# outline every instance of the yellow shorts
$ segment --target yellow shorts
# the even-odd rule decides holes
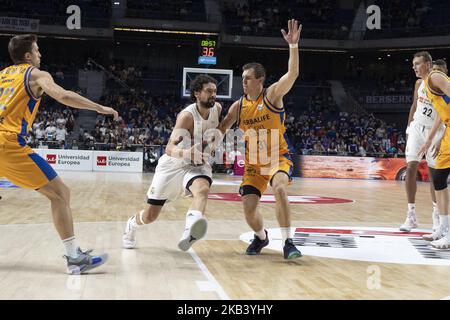
[[[39,189],[44,186],[56,177],[57,175],[53,168],[42,158],[26,145],[23,138],[14,133],[4,132],[0,132],[0,177],[4,177],[16,185],[23,188],[34,189]]]
[[[289,178],[289,182],[292,182],[293,164],[288,154],[284,156],[280,156],[279,160],[277,164],[272,166],[261,166],[245,163],[245,169],[242,183],[241,183],[239,192],[241,196],[248,194],[256,194],[261,197],[262,194],[264,193],[268,186],[268,183],[272,184],[272,179],[275,174],[279,172],[286,173]]]
[[[450,131],[447,127],[444,134],[444,136],[442,139],[440,148],[436,161],[435,169],[443,169],[450,168]]]

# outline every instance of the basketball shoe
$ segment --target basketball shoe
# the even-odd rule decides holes
[[[137,228],[132,225],[132,221],[136,218],[133,216],[128,219],[126,226],[125,231],[122,238],[122,242],[123,248],[130,249],[135,248],[136,244],[136,230]]]
[[[74,258],[68,256],[64,256],[67,261],[67,269],[69,274],[81,274],[98,267],[103,264],[108,260],[108,254],[94,255],[89,255],[93,250],[88,250],[84,252],[79,248],[77,248],[78,257]]]
[[[201,217],[193,223],[191,227],[186,229],[185,230],[178,244],[179,249],[183,251],[187,251],[194,243],[204,237],[207,231],[207,221],[205,218]]]
[[[267,230],[264,230],[266,235],[266,239],[262,240],[261,240],[255,233],[254,238],[246,250],[246,255],[259,255],[262,249],[263,248],[269,244],[269,241],[268,234]]]
[[[409,232],[413,229],[418,227],[418,224],[415,213],[416,212],[410,211],[408,213],[407,211],[407,216],[405,222],[400,226],[399,230],[402,231]]]
[[[448,228],[447,228],[440,226],[431,234],[426,234],[422,236],[423,239],[427,241],[433,241],[433,242],[440,239],[444,237],[448,234]]]
[[[450,247],[450,241],[448,233],[447,235],[437,240],[433,241],[429,244],[435,248],[440,249],[449,249]]]
[[[284,259],[293,259],[298,258],[302,256],[301,252],[297,249],[293,242],[292,238],[288,238],[287,240],[286,238],[285,244],[283,248],[284,255]]]

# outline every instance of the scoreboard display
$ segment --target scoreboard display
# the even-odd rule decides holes
[[[216,52],[217,40],[203,39],[200,42],[198,62],[198,64],[212,65],[216,65],[217,61]]]

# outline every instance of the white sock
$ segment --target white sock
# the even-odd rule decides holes
[[[203,216],[202,215],[201,211],[195,210],[188,210],[186,214],[186,220],[185,229],[182,235],[182,239],[186,238],[188,237],[190,233],[190,229],[194,222],[201,218]]]
[[[77,247],[75,236],[62,240],[64,246],[66,251],[67,256],[74,258],[76,258],[78,255],[77,251],[78,245]]]
[[[447,229],[448,229],[449,226],[448,215],[440,215],[442,214],[439,215],[440,221],[440,228]]]
[[[408,203],[408,211],[410,212],[414,212],[415,214],[415,203]]]
[[[435,202],[433,202],[433,213],[437,213],[438,211],[437,203]]]
[[[136,229],[140,226],[137,223],[136,216],[132,216],[129,220],[130,226],[132,229]]]
[[[286,240],[286,239],[291,238],[292,238],[291,228],[289,227],[282,227],[280,228],[281,230],[283,244],[284,246],[284,244]]]
[[[194,222],[201,218],[203,214],[202,213],[201,211],[195,210],[188,210],[186,214],[186,225],[185,229],[190,229]]]
[[[266,238],[266,234],[264,228],[263,228],[259,231],[255,232],[255,233],[258,237],[261,240],[265,240]]]

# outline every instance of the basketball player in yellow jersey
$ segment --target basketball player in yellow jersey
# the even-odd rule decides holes
[[[258,63],[249,63],[244,66],[242,75],[244,95],[241,99],[233,103],[227,115],[218,128],[223,135],[236,122],[246,135],[245,171],[242,183],[240,188],[246,221],[255,233],[254,239],[246,251],[246,255],[258,255],[269,242],[267,231],[264,229],[262,217],[258,209],[260,198],[270,182],[276,199],[276,214],[281,230],[284,247],[284,259],[291,259],[300,257],[302,253],[293,245],[290,216],[291,212],[286,189],[291,180],[293,166],[289,152],[289,144],[284,128],[285,112],[282,99],[292,87],[299,74],[299,61],[298,44],[302,27],[296,20],[288,20],[288,33],[282,30],[283,37],[289,45],[289,53],[288,72],[268,88],[264,89],[265,72],[264,67]],[[258,158],[264,150],[271,159],[276,156],[276,161],[268,164]],[[257,140],[257,148],[252,148],[252,141]],[[255,139],[251,139],[252,134]]]
[[[74,235],[72,215],[70,205],[70,191],[49,164],[26,145],[25,140],[35,118],[43,93],[47,94],[59,102],[74,108],[94,110],[100,113],[113,115],[116,120],[119,115],[114,109],[97,104],[71,91],[66,90],[56,84],[49,72],[39,71],[41,56],[35,35],[17,35],[10,40],[8,46],[9,54],[15,64],[0,71],[0,176],[5,177],[13,183],[23,188],[33,189],[50,199],[54,224],[66,250],[68,273],[82,273],[105,263],[107,259],[107,254],[91,256],[88,251],[84,252],[77,246]]]
[[[429,73],[425,81],[427,95],[439,115],[436,119],[425,143],[421,150],[422,153],[426,152],[432,144],[432,141],[437,132],[440,125],[444,123],[446,127],[445,133],[440,143],[434,148],[439,148],[436,161],[436,169],[433,175],[433,180],[435,188],[440,221],[439,228],[430,235],[424,235],[424,239],[431,241],[431,245],[437,248],[446,249],[450,248],[449,222],[448,219],[449,199],[447,187],[447,180],[450,173],[450,132],[449,128],[450,122],[450,78],[443,72],[436,68]]]
[[[438,59],[434,61],[433,62],[433,70],[437,70],[442,72],[446,74],[448,73],[447,63],[442,59]]]

